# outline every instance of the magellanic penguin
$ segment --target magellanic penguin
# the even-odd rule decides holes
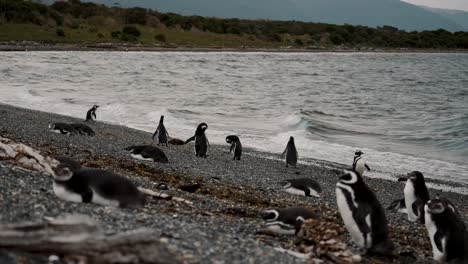
[[[278,234],[282,234],[293,235],[297,233],[305,220],[310,219],[318,219],[319,215],[316,211],[306,208],[284,208],[282,209],[273,209],[265,210],[262,217],[265,221],[265,229],[271,232]]]
[[[320,197],[322,190],[318,182],[312,179],[308,178],[300,178],[298,179],[289,179],[284,182],[283,189],[287,192],[292,194],[305,196],[310,197],[314,196],[315,197]]]
[[[352,169],[356,172],[360,174],[360,176],[363,176],[364,174],[365,169],[369,170],[370,172],[370,167],[366,164],[362,158],[362,154],[364,154],[362,151],[358,150],[357,150],[354,157]]]
[[[49,125],[49,129],[51,132],[68,135],[74,135],[78,133],[78,131],[72,126],[68,124],[64,123],[52,123],[50,124]]]
[[[230,153],[233,152],[233,160],[239,160],[241,159],[242,151],[242,146],[239,137],[234,135],[228,135],[225,140],[229,144],[231,144],[230,151]]]
[[[96,119],[96,111],[99,106],[100,105],[94,105],[92,108],[87,111],[86,117],[85,121],[95,121]]]
[[[202,157],[206,158],[209,144],[209,142],[206,136],[205,132],[208,127],[209,126],[205,123],[200,123],[202,124],[199,124],[196,130],[195,135],[185,141],[185,145],[186,144],[191,141],[195,140],[195,152],[197,157]]]
[[[283,158],[286,153],[286,167],[288,167],[290,165],[294,167],[296,167],[298,158],[298,153],[296,149],[294,141],[294,137],[291,136],[283,153],[282,152],[282,156]]]
[[[398,181],[407,181],[404,189],[405,203],[406,209],[407,207],[408,220],[413,221],[413,222],[418,221],[424,224],[424,206],[430,198],[428,190],[425,184],[425,180],[423,174],[418,171],[414,171],[410,173],[405,177],[398,178]]]
[[[69,125],[71,126],[77,130],[79,134],[84,135],[90,136],[94,136],[95,134],[94,130],[90,127],[86,125],[82,124],[74,123]]]
[[[158,145],[160,145],[160,144],[168,146],[168,139],[169,135],[163,123],[164,121],[164,115],[161,115],[158,127],[157,128],[152,137],[153,141],[155,137],[158,136]]]
[[[389,238],[387,221],[384,210],[374,193],[367,185],[359,174],[353,171],[347,171],[345,170],[336,186],[336,195],[338,208],[344,223],[354,242],[361,248],[370,253],[386,255],[391,255],[394,249],[394,245]]]
[[[107,206],[132,207],[139,207],[144,205],[145,201],[145,197],[129,179],[120,176],[104,170],[99,169],[81,168],[76,170],[68,163],[61,163],[54,168],[54,175],[53,191],[58,198],[68,201],[82,203],[94,203]]]
[[[404,197],[403,199],[398,199],[391,202],[391,204],[385,209],[389,210],[393,210],[396,211],[400,213],[406,214],[408,213],[407,210]]]
[[[183,145],[186,143],[182,140],[177,138],[170,138],[168,141],[169,144],[176,145]]]
[[[160,149],[154,146],[148,145],[138,145],[136,146],[130,146],[126,148],[125,149],[125,150],[130,151],[132,157],[136,159],[150,161],[165,163],[168,163],[169,161],[167,157],[164,152]]]
[[[424,207],[425,217],[425,225],[428,231],[432,247],[434,260],[441,262],[460,263],[468,264],[468,232],[458,212],[449,200],[442,198],[436,198],[428,201]]]

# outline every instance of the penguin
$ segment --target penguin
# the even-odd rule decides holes
[[[152,137],[153,141],[156,135],[158,136],[158,145],[162,144],[163,146],[165,143],[167,148],[168,144],[168,139],[169,135],[163,123],[164,121],[164,115],[161,115],[158,127],[157,128]]]
[[[400,213],[406,214],[408,213],[407,210],[404,197],[403,199],[398,199],[391,202],[391,204],[385,209],[390,210],[394,210]]]
[[[54,133],[56,133],[68,135],[73,135],[78,133],[78,131],[72,126],[68,124],[64,123],[53,123],[49,124],[49,130]]]
[[[444,198],[437,198],[429,200],[425,205],[424,209],[425,225],[427,229],[433,252],[433,259],[439,262],[462,263],[468,263],[468,232],[458,212],[450,201]]]
[[[300,195],[308,197],[320,197],[322,190],[318,182],[312,179],[308,178],[300,178],[298,179],[289,179],[285,181],[283,188],[286,192],[293,194]]]
[[[343,221],[354,242],[361,248],[365,250],[369,253],[385,255],[392,255],[394,248],[394,243],[389,239],[388,225],[384,210],[374,193],[367,185],[360,174],[353,171],[345,171],[340,177],[339,181],[336,185],[336,195],[338,208]]]
[[[183,140],[175,138],[170,138],[168,141],[169,144],[176,145],[183,145],[186,143]]]
[[[193,136],[185,141],[185,145],[186,144],[191,141],[195,140],[195,149],[196,157],[202,157],[206,158],[209,144],[209,142],[206,136],[205,132],[208,127],[209,126],[205,123],[200,123],[197,128],[194,136]]]
[[[364,154],[362,151],[358,150],[356,150],[354,158],[352,168],[354,171],[360,174],[360,176],[363,176],[365,168],[370,171],[370,167],[366,164],[362,158],[362,154]]]
[[[319,219],[319,214],[315,211],[311,209],[303,208],[284,208],[282,209],[269,209],[264,211],[262,217],[265,222],[265,226],[266,230],[270,231],[277,234],[281,234],[292,235],[297,234],[301,227],[303,222],[308,219]]]
[[[404,189],[405,203],[405,207],[407,208],[408,220],[413,222],[418,221],[424,224],[424,206],[430,198],[428,190],[425,184],[425,180],[423,174],[418,171],[413,171],[405,176],[398,179],[398,181],[407,181]]]
[[[282,154],[282,158],[284,158],[285,153],[286,155],[286,166],[287,168],[289,164],[290,165],[294,167],[297,165],[298,153],[296,149],[294,141],[294,137],[291,136],[289,141],[283,153]]]
[[[230,151],[230,153],[233,152],[233,160],[239,160],[241,159],[242,151],[242,146],[239,137],[234,135],[228,135],[225,140],[229,144],[231,144]],[[234,153],[233,151],[234,149]]]
[[[51,158],[55,159],[57,162],[57,164],[64,163],[64,164],[68,164],[71,171],[76,171],[80,169],[81,169],[81,164],[77,161],[67,156],[59,155],[52,155]]]
[[[85,121],[95,121],[96,119],[96,111],[99,106],[100,105],[94,105],[92,108],[87,111],[86,117]]]
[[[123,207],[139,207],[144,205],[145,201],[145,197],[130,180],[126,178],[101,169],[82,168],[76,169],[67,162],[58,164],[54,169],[54,175],[53,191],[58,198],[68,201],[82,203],[94,203],[107,206]]]
[[[136,159],[150,161],[165,163],[168,163],[169,161],[167,157],[164,152],[160,149],[154,146],[148,145],[137,145],[135,146],[130,146],[126,148],[125,149],[125,150],[130,151],[132,157]]]
[[[94,130],[90,127],[86,125],[82,124],[74,123],[69,125],[76,129],[78,133],[82,135],[92,136],[96,135],[95,134]]]

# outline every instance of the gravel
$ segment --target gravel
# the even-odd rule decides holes
[[[153,228],[170,247],[181,254],[187,263],[303,263],[301,259],[273,250],[276,246],[287,247],[294,239],[290,237],[273,237],[257,234],[263,222],[258,216],[258,212],[269,207],[304,206],[329,210],[328,214],[336,217],[335,185],[342,166],[316,161],[317,165],[299,165],[297,169],[285,168],[284,161],[279,160],[280,154],[264,153],[245,148],[241,161],[234,161],[229,153],[229,145],[211,145],[207,159],[194,157],[193,143],[181,146],[160,147],[169,158],[169,164],[133,160],[124,148],[131,145],[152,144],[151,133],[100,122],[88,124],[98,133],[95,137],[62,135],[48,132],[48,124],[54,122],[76,123],[83,121],[74,118],[9,106],[0,104],[0,135],[28,145],[47,155],[68,155],[78,160],[86,166],[102,168],[127,176],[138,185],[153,190],[158,182],[166,182],[169,186],[168,194],[192,201],[192,205],[177,201],[152,199],[144,208],[136,209],[111,208],[92,204],[79,204],[62,201],[56,198],[52,191],[52,179],[50,175],[24,170],[9,162],[0,161],[0,224],[24,221],[42,221],[46,216],[53,217],[66,213],[81,213],[92,217],[110,234],[141,227]],[[417,257],[418,263],[431,263],[430,246],[424,226],[409,222],[403,214],[386,211],[392,231],[392,237],[400,251],[412,251]],[[322,198],[309,198],[292,195],[282,191],[280,182],[285,179],[307,177],[316,179],[323,188]],[[403,185],[394,181],[370,178],[364,179],[375,192],[385,208],[393,200],[403,197]],[[466,219],[468,211],[467,195],[437,191],[441,195],[451,200]],[[178,186],[199,182],[202,187],[193,193],[182,191]],[[395,259],[392,263],[406,263],[402,259]],[[379,261],[392,262],[384,259]],[[419,241],[417,246],[413,241]]]

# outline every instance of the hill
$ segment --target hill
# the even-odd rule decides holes
[[[124,7],[140,7],[156,9],[163,12],[173,12],[185,15],[191,15],[210,16],[226,18],[285,20],[295,20],[309,22],[317,22],[337,24],[343,24],[362,25],[374,27],[388,25],[406,30],[434,30],[442,28],[451,31],[468,31],[468,26],[462,26],[453,21],[451,16],[447,16],[421,7],[397,0],[239,0],[235,1],[227,0],[144,0],[92,0],[110,6],[117,4]]]
[[[423,6],[421,7],[436,14],[451,20],[462,27],[466,31],[468,28],[468,12],[459,10],[444,9],[425,7]]]

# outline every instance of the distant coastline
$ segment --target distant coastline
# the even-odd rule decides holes
[[[133,43],[48,43],[29,41],[0,41],[0,51],[6,52],[7,51],[120,51],[118,52],[127,51],[170,52],[308,52],[312,53],[329,52],[343,53],[354,52],[360,52],[409,53],[468,53],[467,49],[438,49],[394,48],[343,48],[337,47],[315,48],[308,48],[286,47],[282,48],[264,47],[265,48],[257,47],[236,48],[228,47],[198,47],[176,46],[161,46]]]

